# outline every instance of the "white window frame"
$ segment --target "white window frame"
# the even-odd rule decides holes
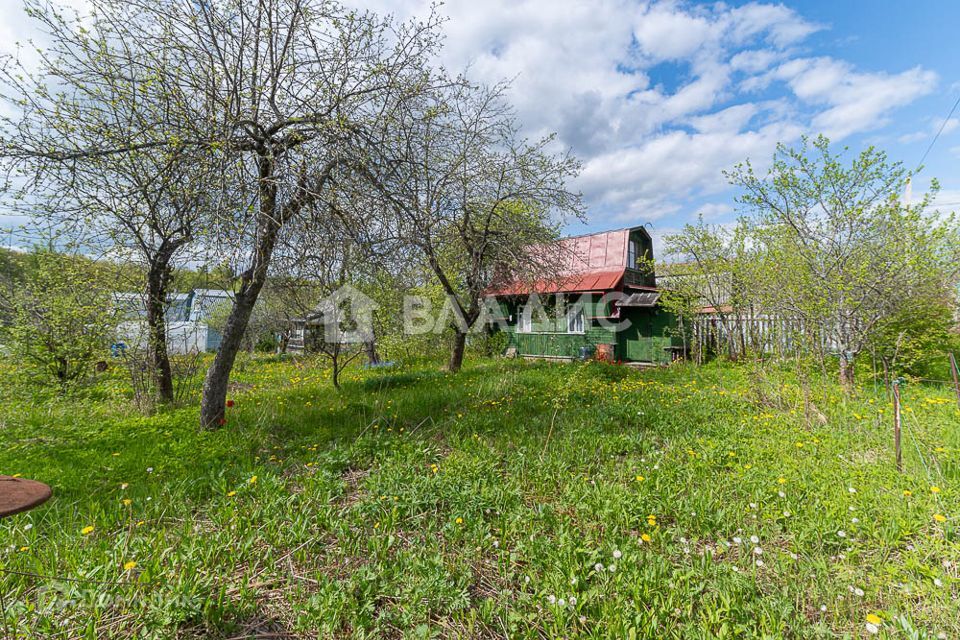
[[[567,332],[573,334],[581,334],[585,333],[585,320],[583,307],[578,304],[570,307],[567,312]]]
[[[518,318],[517,333],[532,333],[532,306],[528,303],[521,308]]]

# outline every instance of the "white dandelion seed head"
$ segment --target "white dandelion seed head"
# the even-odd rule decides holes
[[[738,537],[734,537],[733,540],[734,543],[738,545],[742,544],[742,538]]]
[[[622,553],[619,549],[615,549],[612,554],[615,559],[619,559],[622,557]]]
[[[852,487],[848,487],[848,491],[850,494],[854,494],[858,492],[857,491],[856,489]]]
[[[759,543],[759,537],[755,535],[752,535],[750,538],[751,542],[755,544]]]
[[[575,586],[576,585],[578,581],[576,577],[572,577],[570,581],[571,586]]]
[[[577,604],[577,600],[576,596],[572,596],[569,598],[569,602],[570,606],[574,606]]]
[[[753,553],[756,555],[761,555],[763,552],[762,548],[758,546],[753,549]]]
[[[755,562],[757,567],[762,567],[764,564],[763,560],[762,560],[758,558]]]
[[[680,540],[681,543],[683,544],[687,544],[688,540],[685,537],[681,537]]]
[[[933,581],[934,585],[938,587],[942,587],[944,585],[943,584],[941,580],[942,579],[936,578]]]
[[[749,505],[751,509],[757,509],[758,507],[757,503],[755,503],[751,502]]]
[[[846,536],[846,534],[844,530],[838,530],[837,532],[837,536],[841,538],[845,538]]]
[[[820,607],[820,611],[822,612],[826,612],[827,610],[827,609],[826,605],[821,605]]]
[[[785,492],[779,490],[778,495],[781,498],[785,498],[786,496]]]
[[[602,564],[598,562],[594,566],[594,570],[597,572],[602,572],[604,568]]]
[[[617,568],[615,564],[612,564],[607,567],[607,570],[611,573],[615,572]]]
[[[551,594],[547,598],[548,602],[552,605],[556,603],[556,596]]]
[[[865,593],[862,589],[858,587],[853,590],[854,594],[859,597],[864,597]]]
[[[879,632],[879,628],[877,625],[868,622],[865,626],[866,630],[869,634],[874,635]]]
[[[561,598],[557,600],[557,602],[558,606],[563,607],[567,606],[566,605],[566,601],[562,598]]]

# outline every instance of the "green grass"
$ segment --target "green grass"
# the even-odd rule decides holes
[[[54,487],[54,499],[37,510],[0,521],[0,568],[48,577],[0,574],[8,631],[21,637],[398,637],[855,637],[867,635],[868,616],[879,616],[881,637],[960,637],[960,535],[960,413],[947,387],[905,386],[904,474],[894,470],[890,405],[869,386],[850,400],[823,384],[805,393],[785,370],[755,376],[749,369],[718,365],[635,371],[613,366],[482,362],[450,376],[429,368],[348,373],[340,394],[330,389],[327,372],[311,363],[293,364],[264,359],[247,361],[237,373],[226,427],[214,433],[198,432],[196,407],[138,417],[119,373],[67,398],[25,387],[7,364],[0,408],[0,472],[44,480]],[[805,394],[816,406],[805,411]]]

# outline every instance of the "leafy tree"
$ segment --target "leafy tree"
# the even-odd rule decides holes
[[[911,174],[899,163],[891,163],[883,152],[869,146],[848,164],[830,148],[829,140],[822,136],[812,141],[805,139],[798,148],[778,147],[771,170],[764,176],[757,175],[748,161],[730,173],[731,182],[744,191],[738,200],[749,215],[750,242],[757,248],[759,265],[750,286],[759,306],[786,318],[797,319],[808,346],[821,355],[832,350],[839,355],[840,380],[846,387],[853,384],[855,358],[887,328],[915,316],[916,311],[945,301],[960,269],[960,235],[954,216],[929,211],[930,193],[915,204],[904,203],[900,196]]]
[[[12,106],[29,118],[38,103],[50,103],[60,116],[50,123],[56,133],[45,138],[49,145],[38,146],[18,136],[19,122],[6,121],[2,154],[26,175],[38,159],[65,164],[147,151],[195,157],[216,172],[232,202],[243,202],[206,225],[203,239],[210,251],[230,256],[238,277],[232,310],[224,329],[223,340],[204,382],[200,425],[211,428],[223,423],[229,377],[257,299],[267,279],[275,248],[285,226],[324,199],[335,173],[343,167],[365,162],[381,139],[370,134],[431,82],[429,66],[439,42],[436,17],[401,24],[321,0],[211,0],[203,2],[176,2],[168,0],[90,0],[91,13],[82,20],[66,21],[46,2],[30,0],[29,11],[43,23],[55,44],[38,79],[16,62],[5,69],[5,95],[14,96]],[[130,83],[130,91],[156,94],[152,101],[165,108],[139,111],[135,120],[108,127],[114,86],[99,83],[104,68]],[[83,127],[92,129],[92,138],[70,135]]]
[[[11,296],[3,296],[2,300],[13,322],[3,330],[13,355],[36,368],[40,373],[65,388],[88,373],[92,364],[104,355],[116,325],[109,292],[104,289],[102,276],[87,261],[49,252],[40,252],[29,256],[26,278],[19,283]]]

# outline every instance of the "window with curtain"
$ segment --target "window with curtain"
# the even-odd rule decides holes
[[[519,317],[518,327],[517,331],[520,333],[532,333],[532,312],[533,310],[531,305],[527,304],[522,307]]]
[[[581,306],[577,305],[570,308],[567,313],[567,327],[568,333],[584,333],[584,314]]]

